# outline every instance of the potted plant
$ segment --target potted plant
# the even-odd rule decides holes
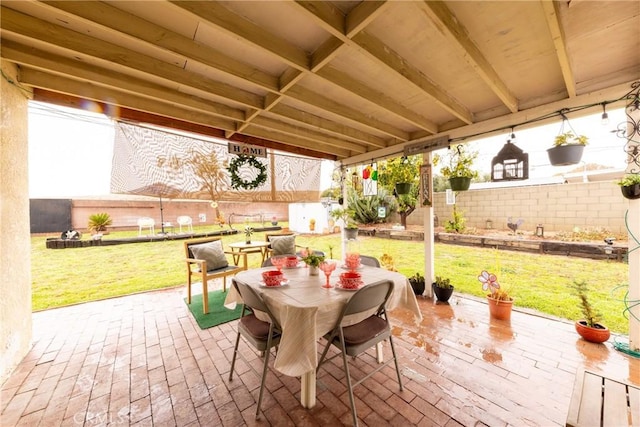
[[[307,247],[307,248],[301,251],[301,259],[309,268],[309,275],[319,275],[319,271],[318,266],[325,260],[325,256],[319,252],[315,252]]]
[[[353,218],[355,213],[353,209],[343,208],[337,208],[330,211],[330,216],[337,220],[341,220],[345,231],[345,238],[348,240],[356,240],[358,233],[358,228]]]
[[[623,178],[616,182],[620,185],[623,196],[628,199],[636,199],[640,198],[640,174],[626,174]]]
[[[91,233],[95,235],[99,234],[103,235],[108,233],[106,228],[112,224],[112,219],[108,213],[97,213],[95,214],[91,214],[88,218],[88,228]]]
[[[572,285],[570,285],[579,300],[580,308],[584,318],[575,322],[575,329],[581,337],[587,341],[595,343],[601,343],[607,341],[610,336],[610,332],[607,327],[599,323],[599,315],[593,308],[588,299],[588,284],[584,281],[574,281]]]
[[[244,230],[245,236],[245,240],[246,244],[250,244],[251,242],[251,237],[254,231],[255,230],[251,227],[247,225]]]
[[[271,221],[272,226],[277,226],[278,223],[277,218],[276,216],[272,216]]]
[[[415,155],[407,156],[395,157],[379,163],[378,170],[372,172],[372,176],[377,171],[378,186],[388,186],[396,197],[400,195],[407,195],[417,192],[417,188],[414,184],[418,184],[419,170],[422,160],[422,156]]]
[[[575,135],[571,130],[566,132],[562,132],[554,138],[554,146],[547,151],[551,165],[556,166],[562,166],[576,164],[580,162],[584,150],[584,146],[588,143],[588,137],[581,135]]]
[[[432,288],[435,295],[438,301],[443,302],[447,302],[451,296],[454,290],[454,286],[450,282],[450,278],[444,278],[440,276],[436,276],[435,280],[432,284]]]
[[[444,165],[441,169],[442,175],[449,180],[452,191],[464,191],[468,190],[472,179],[478,178],[478,171],[472,168],[474,162],[478,155],[478,151],[468,150],[462,144],[458,144],[455,150],[450,149],[444,156],[435,155],[433,162],[435,166],[442,160]]]
[[[425,290],[425,278],[418,272],[417,271],[414,275],[408,278],[409,282],[410,283],[412,288],[415,295],[423,295],[423,294]]]
[[[513,299],[510,295],[508,290],[502,289],[497,281],[497,276],[486,271],[482,271],[478,279],[482,284],[483,290],[491,292],[487,296],[488,305],[491,317],[501,320],[510,320],[512,309]]]

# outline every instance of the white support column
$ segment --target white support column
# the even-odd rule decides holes
[[[434,259],[435,255],[434,250],[434,219],[433,196],[432,198],[432,206],[424,209],[423,219],[424,239],[424,259],[425,295],[431,298],[433,297],[433,293],[431,285],[435,279],[435,274]],[[423,153],[423,164],[427,164],[431,165],[432,157],[432,152]],[[429,169],[429,177],[431,181],[431,188],[433,188],[433,177],[432,168]]]
[[[640,199],[629,201],[628,218],[629,237],[628,239],[630,252],[628,256],[629,274],[629,288],[628,299],[632,305],[635,301],[635,307],[630,310],[629,317],[629,348],[635,351],[640,351],[640,309],[640,305],[636,302],[640,301],[640,248],[637,248],[637,244],[633,237],[640,240]],[[627,150],[640,149],[640,137],[639,130],[632,125],[640,123],[640,112],[632,100],[627,108],[627,113],[630,117],[627,120]],[[634,162],[630,162],[627,167],[627,173],[639,173],[640,166]]]
[[[346,170],[343,166],[340,171],[340,178],[341,186],[343,201],[342,207],[346,209],[348,208],[347,197],[348,192],[347,191],[347,187],[345,181],[346,177],[345,176]],[[348,250],[347,245],[346,233],[345,231],[346,223],[341,224],[341,261],[344,263],[347,251]]]

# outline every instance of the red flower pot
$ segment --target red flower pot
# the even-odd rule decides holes
[[[498,300],[487,296],[490,314],[494,318],[500,320],[510,320],[512,309],[513,304],[513,300],[508,301],[504,300]]]
[[[587,326],[586,320],[580,320],[575,322],[575,328],[578,333],[584,340],[595,343],[602,343],[608,340],[610,336],[610,332],[608,328],[598,323],[593,324],[596,326],[592,327]]]

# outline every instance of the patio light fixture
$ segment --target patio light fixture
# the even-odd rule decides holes
[[[606,104],[604,101],[602,104],[603,112],[601,116],[601,124],[604,126],[608,125],[609,123],[608,113],[606,111]]]

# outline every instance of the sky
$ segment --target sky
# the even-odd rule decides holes
[[[89,196],[101,196],[109,194],[114,134],[113,122],[105,115],[31,101],[29,107],[29,198],[67,198]],[[624,170],[626,164],[623,149],[624,141],[611,132],[625,119],[623,109],[609,111],[609,125],[601,125],[601,112],[579,118],[568,118],[575,133],[588,135],[589,141],[583,156],[584,164],[595,163]],[[560,121],[543,126],[520,131],[516,128],[516,145],[529,154],[529,178],[540,178],[566,173],[578,166],[553,167],[549,163],[546,151],[551,145],[560,128]],[[489,173],[491,161],[506,142],[510,135],[510,131],[503,134],[481,139],[470,143],[480,154],[475,164],[482,172]],[[323,162],[321,176],[321,190],[331,187],[330,177],[333,167],[333,162]]]

